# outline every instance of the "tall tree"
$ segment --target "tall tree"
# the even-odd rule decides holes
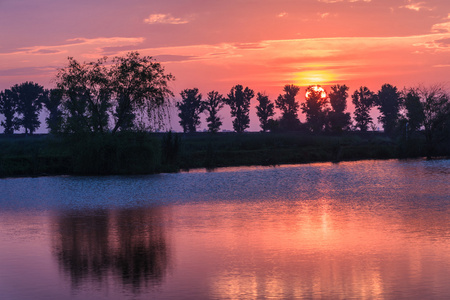
[[[200,114],[203,110],[202,100],[202,96],[197,88],[191,89],[185,89],[180,93],[182,100],[176,103],[176,107],[178,108],[179,112],[180,121],[179,122],[182,127],[184,132],[196,132],[196,128],[200,123]]]
[[[277,108],[281,110],[282,115],[279,121],[279,126],[280,124],[281,129],[288,130],[295,130],[299,128],[300,122],[298,118],[298,111],[299,105],[295,99],[300,89],[299,87],[291,84],[292,85],[285,85],[283,89],[284,93],[279,95],[275,102]]]
[[[130,52],[125,57],[115,57],[109,74],[110,78],[110,84],[113,91],[116,102],[114,117],[116,122],[112,131],[125,130],[132,128],[137,113],[144,115],[149,123],[149,130],[160,129],[166,116],[166,109],[169,105],[169,98],[174,96],[173,92],[169,89],[168,84],[176,78],[171,74],[166,74],[164,68],[161,64],[156,62],[149,56],[142,56],[137,52]]]
[[[401,104],[401,94],[396,87],[389,84],[384,84],[378,92],[375,98],[375,103],[378,107],[381,114],[378,118],[379,122],[383,124],[384,132],[388,134],[391,134],[395,128],[400,115],[399,112]]]
[[[50,133],[59,133],[62,131],[63,121],[63,113],[61,107],[63,96],[63,90],[58,89],[45,90],[45,96],[43,100],[44,106],[48,112],[48,117],[46,117],[47,128],[48,128]]]
[[[16,98],[10,89],[6,89],[0,93],[0,114],[3,114],[4,118],[5,119],[1,122],[1,126],[4,127],[4,134],[13,134],[14,130],[18,130],[20,126],[19,121],[16,115],[16,111],[17,105]]]
[[[406,110],[406,118],[408,126],[409,131],[413,132],[419,130],[422,125],[425,118],[423,108],[421,103],[418,89],[414,88],[411,88],[405,92],[404,99],[404,106]]]
[[[325,124],[327,112],[326,107],[328,100],[326,95],[322,89],[318,86],[309,86],[306,90],[306,101],[301,106],[302,110],[306,115],[307,125],[311,131],[315,132],[319,132],[323,131]]]
[[[223,108],[224,104],[224,100],[223,96],[216,91],[212,91],[207,94],[207,99],[202,102],[203,108],[209,113],[206,120],[208,123],[208,131],[214,133],[218,132],[222,123],[221,119],[218,115],[218,111]]]
[[[352,102],[355,106],[354,116],[356,124],[356,127],[360,129],[360,131],[365,132],[368,130],[369,126],[372,122],[372,118],[370,115],[370,110],[374,103],[374,97],[375,97],[374,93],[364,86],[355,91],[352,96]]]
[[[67,117],[66,119],[65,130],[71,132],[103,132],[107,129],[108,123],[108,109],[111,105],[111,91],[106,66],[106,58],[101,59],[96,62],[80,63],[69,56],[67,66],[58,70],[56,77],[57,88],[64,94],[64,108]]]
[[[124,56],[114,58],[111,65],[105,57],[95,62],[81,63],[69,57],[69,64],[58,71],[56,78],[57,87],[64,92],[63,105],[65,113],[65,130],[71,132],[101,132],[107,129],[111,116],[114,120],[113,133],[119,130],[129,130],[139,127],[139,121],[151,129],[160,128],[166,116],[165,111],[169,104],[169,99],[173,94],[167,84],[175,78],[170,74],[166,74],[164,69],[159,63],[155,62],[148,56],[141,57],[138,52],[131,52]],[[113,106],[113,112],[112,116],[108,113]],[[136,122],[136,115],[142,117]]]
[[[350,113],[345,113],[347,106],[348,90],[350,89],[345,85],[339,85],[339,84],[331,86],[331,90],[328,94],[332,110],[328,114],[328,119],[331,132],[341,132],[349,128],[351,124],[351,118]]]
[[[421,87],[417,88],[417,91],[423,111],[423,124],[427,145],[427,156],[429,157],[433,155],[436,136],[441,135],[450,127],[450,99],[443,87],[438,85],[427,87]],[[448,136],[446,136],[447,140]]]
[[[226,103],[230,106],[231,112],[232,117],[234,117],[233,122],[232,120],[234,130],[239,133],[241,133],[249,127],[250,120],[249,115],[250,100],[254,97],[254,91],[246,86],[245,90],[242,85],[235,85],[230,91],[226,99]]]
[[[257,115],[260,121],[260,126],[263,132],[266,132],[269,128],[269,122],[270,118],[274,116],[275,112],[274,111],[274,102],[270,101],[268,96],[264,94],[258,93],[257,96],[257,100],[259,104],[256,107],[257,111]]]
[[[10,89],[17,102],[17,112],[20,116],[18,119],[19,124],[25,129],[25,134],[33,134],[36,129],[40,127],[39,114],[42,108],[42,102],[44,95],[44,88],[37,83],[29,82],[23,82],[25,83],[15,85]]]

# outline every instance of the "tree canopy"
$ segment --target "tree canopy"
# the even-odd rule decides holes
[[[345,85],[338,85],[340,84],[331,86],[331,90],[328,95],[331,106],[331,109],[328,114],[329,127],[332,132],[341,132],[348,129],[351,124],[351,120],[350,113],[345,113],[347,106],[348,90],[350,89]]]
[[[16,111],[17,105],[16,98],[10,89],[6,89],[0,93],[0,113],[4,115],[4,119],[1,123],[1,126],[4,127],[4,134],[13,134],[15,130],[19,129],[20,125],[19,121],[16,115]]]
[[[424,117],[425,119],[423,108],[420,100],[419,91],[415,88],[409,88],[405,93],[404,98],[404,102],[403,104],[406,110],[406,118],[407,124],[409,131],[413,132],[419,130],[423,123]]]
[[[46,123],[50,133],[60,133],[62,129],[63,119],[63,114],[60,107],[61,105],[63,94],[60,89],[45,90],[45,95],[43,101],[44,106],[48,113],[48,115],[46,118]]]
[[[165,116],[164,109],[169,105],[169,97],[174,95],[167,85],[175,78],[170,74],[166,74],[164,68],[148,56],[140,56],[138,52],[131,52],[122,57],[115,57],[110,65],[106,57],[94,62],[81,63],[72,58],[68,58],[68,65],[57,72],[56,79],[57,86],[63,93],[64,131],[71,132],[103,132],[109,129],[111,123],[113,134],[118,130],[145,129],[159,129]]]
[[[257,100],[259,104],[256,107],[257,111],[257,115],[260,121],[260,126],[263,132],[266,132],[269,128],[269,124],[270,118],[274,116],[275,112],[274,111],[274,103],[270,100],[268,96],[264,94],[258,93],[257,96]]]
[[[244,132],[249,126],[250,120],[249,115],[250,101],[254,96],[254,91],[246,86],[245,90],[242,85],[237,85],[232,87],[229,94],[225,101],[230,106],[231,112],[232,117],[234,117],[233,122],[232,120],[234,130],[239,133]]]
[[[352,94],[352,101],[355,106],[354,117],[355,115],[356,128],[359,128],[359,130],[364,132],[368,130],[369,126],[372,122],[372,118],[370,115],[370,110],[374,103],[374,93],[364,86],[362,86]]]
[[[299,104],[295,99],[300,89],[298,86],[292,84],[290,85],[285,85],[283,89],[284,93],[279,95],[275,102],[277,108],[281,110],[282,114],[281,118],[280,118],[279,122],[281,129],[288,130],[297,130],[300,124],[298,117],[298,112]]]
[[[15,99],[16,105],[16,111],[19,115],[17,120],[19,124],[25,129],[25,134],[33,134],[36,129],[40,127],[39,114],[42,108],[42,103],[44,95],[44,88],[37,83],[29,82],[25,82],[23,83],[14,85],[11,89],[12,94]]]
[[[176,107],[178,108],[179,112],[180,121],[179,122],[182,127],[184,132],[196,132],[196,128],[200,123],[200,114],[203,110],[202,100],[202,96],[197,88],[191,89],[185,89],[180,93],[182,100],[176,103]]]
[[[218,115],[218,111],[223,108],[224,104],[224,100],[223,95],[219,94],[220,93],[216,91],[212,91],[207,94],[207,98],[202,103],[203,108],[209,113],[206,120],[208,125],[208,131],[214,133],[218,132],[222,123],[221,119]]]
[[[381,114],[378,118],[379,122],[383,125],[384,133],[391,134],[396,126],[399,116],[399,112],[401,104],[401,94],[396,87],[389,84],[384,84],[378,92],[376,96],[374,101],[378,108]]]
[[[422,122],[427,143],[427,156],[431,156],[434,152],[434,148],[437,136],[441,136],[448,140],[448,136],[450,129],[450,100],[448,95],[442,86],[436,85],[426,87],[422,86],[415,88],[415,94],[418,98],[423,111]]]
[[[323,96],[323,90],[319,89],[321,87],[315,86],[309,86],[306,90],[306,102],[301,104],[302,111],[306,114],[307,124],[308,128],[313,132],[321,132],[324,128],[326,121],[327,112],[326,107],[328,100],[326,96]]]

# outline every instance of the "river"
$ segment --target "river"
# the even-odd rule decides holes
[[[260,167],[226,168],[210,172],[200,170],[196,172],[142,176],[9,178],[0,180],[0,294],[2,300],[44,299],[442,299],[450,297],[450,169],[450,160],[389,160]]]

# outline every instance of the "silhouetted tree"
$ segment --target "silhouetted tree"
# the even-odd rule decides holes
[[[58,89],[45,90],[45,96],[43,100],[43,104],[48,112],[48,117],[46,117],[47,128],[49,129],[49,132],[54,134],[62,131],[63,119],[63,114],[61,110],[61,106],[63,97],[63,90]]]
[[[146,56],[142,57],[136,52],[131,52],[123,57],[114,57],[112,65],[107,62],[107,58],[100,59],[96,62],[81,63],[70,57],[68,66],[59,70],[56,79],[57,86],[64,92],[63,105],[65,113],[65,130],[71,132],[103,132],[108,128],[109,118],[109,110],[113,106],[114,127],[111,132],[115,133],[118,130],[128,130],[144,126],[152,129],[156,127],[161,128],[169,102],[169,97],[173,95],[167,84],[175,78],[170,74],[165,74],[164,69],[160,64],[153,61],[151,57]],[[137,114],[141,118],[136,120]]]
[[[231,112],[231,116],[234,117],[233,122],[233,127],[236,132],[241,133],[249,127],[250,118],[249,117],[249,113],[250,101],[254,96],[254,91],[246,86],[245,90],[242,85],[236,85],[231,89],[229,94],[225,101],[230,106]]]
[[[18,122],[25,129],[25,133],[33,134],[36,129],[40,127],[39,114],[42,108],[42,102],[44,95],[44,88],[36,83],[30,82],[26,82],[24,83],[15,85],[10,89],[16,99],[17,107],[17,112],[21,117],[18,118]]]
[[[208,124],[208,131],[214,133],[218,132],[222,123],[221,119],[218,115],[218,111],[223,108],[224,104],[224,100],[223,96],[216,91],[212,91],[207,94],[207,99],[202,102],[203,108],[209,113],[206,120]]]
[[[299,105],[295,99],[300,89],[298,86],[292,85],[285,85],[283,89],[284,93],[279,95],[275,102],[277,108],[281,110],[282,114],[281,118],[279,120],[279,125],[281,129],[288,130],[296,130],[299,128],[300,122],[298,118],[298,111]]]
[[[0,113],[4,115],[4,119],[1,123],[1,126],[4,127],[4,134],[13,134],[14,130],[18,130],[20,126],[19,121],[15,114],[16,114],[17,103],[13,93],[8,88],[0,93]]]
[[[176,107],[178,108],[179,112],[180,121],[179,122],[182,127],[184,132],[196,132],[196,128],[200,123],[200,114],[203,110],[202,100],[202,96],[197,88],[191,89],[185,89],[180,93],[182,100],[176,103]]]
[[[397,88],[389,84],[384,84],[378,92],[377,97],[375,97],[375,103],[378,107],[381,114],[378,118],[379,122],[383,124],[384,132],[388,134],[391,134],[395,128],[399,117],[399,112],[401,104],[401,95]]]
[[[419,130],[423,123],[425,117],[422,105],[420,101],[419,91],[413,87],[405,92],[404,99],[404,106],[406,110],[406,118],[408,130],[412,132]]]
[[[370,115],[370,109],[372,108],[374,101],[374,93],[364,86],[359,88],[359,90],[356,90],[352,96],[352,101],[355,106],[355,113],[354,111],[356,125],[355,126],[364,132],[368,130],[369,126],[372,122],[372,118]]]
[[[80,63],[72,58],[68,58],[68,66],[60,69],[57,74],[56,81],[58,89],[61,90],[64,96],[63,100],[63,104],[66,116],[65,130],[69,132],[103,132],[107,129],[108,123],[108,116],[107,112],[111,105],[111,99],[112,93],[108,76],[108,71],[105,66],[106,62],[106,58],[101,59],[96,62]]]
[[[331,132],[341,132],[348,129],[351,124],[351,118],[350,113],[345,113],[347,106],[348,90],[350,89],[345,85],[341,85],[337,84],[332,86],[328,96],[329,96],[330,103],[332,108],[328,115],[328,119]]]
[[[257,111],[257,115],[260,121],[260,126],[263,132],[265,132],[270,129],[269,128],[269,122],[271,117],[274,116],[274,103],[269,100],[268,96],[260,93],[258,93],[257,96],[257,100],[259,104],[260,105],[256,106]]]
[[[436,85],[428,87],[419,87],[416,89],[423,111],[423,124],[427,145],[427,156],[430,157],[433,155],[435,143],[435,137],[446,131],[450,125],[450,102],[449,97],[442,86]]]
[[[163,122],[166,116],[166,109],[169,105],[169,98],[174,96],[171,90],[169,89],[168,84],[175,79],[173,75],[165,73],[165,70],[160,63],[154,62],[150,56],[145,56],[141,57],[138,52],[130,52],[126,56],[113,58],[114,63],[110,71],[110,84],[113,91],[116,102],[114,117],[116,122],[113,131],[114,134],[118,129],[125,130],[132,128],[137,111],[145,116],[149,122],[150,130],[163,128]]]
[[[320,90],[318,86],[309,86],[306,90],[306,102],[301,104],[301,109],[306,115],[307,125],[310,130],[314,132],[320,132],[324,129],[326,118],[328,112],[326,108],[328,101],[327,97],[323,95],[324,91]]]

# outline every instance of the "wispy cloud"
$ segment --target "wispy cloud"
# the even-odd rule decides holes
[[[103,49],[113,47],[136,46],[144,41],[143,37],[101,37],[97,38],[75,38],[66,40],[65,42],[58,45],[49,46],[41,45],[16,49],[15,51],[6,53],[0,53],[0,56],[23,55],[40,55],[53,54],[51,55],[69,53],[72,51],[83,50],[94,55],[102,55]]]
[[[191,60],[195,59],[195,57],[194,56],[180,55],[159,55],[152,57],[159,62],[179,62]]]
[[[109,49],[122,49],[125,47],[128,49],[132,48],[136,49],[145,39],[141,37],[100,37],[98,38],[81,38],[69,39],[56,45],[39,45],[16,49],[11,51],[0,53],[0,71],[13,74],[17,74],[16,70],[28,70],[25,68],[30,68],[37,71],[41,70],[42,67],[50,65],[63,65],[69,55],[81,61],[88,60],[95,60],[106,55],[117,55],[120,51],[113,53]],[[30,71],[29,75],[34,75]]]
[[[28,75],[37,75],[50,74],[54,74],[57,69],[57,67],[53,66],[47,66],[43,67],[26,67],[0,70],[0,77],[11,77]]]
[[[174,17],[170,14],[150,14],[148,18],[144,19],[144,23],[149,24],[176,24],[174,25],[190,23],[188,22],[191,20],[180,18]]]
[[[282,12],[277,15],[277,17],[283,18],[281,17],[285,17],[289,14],[286,12]]]
[[[408,2],[409,4],[402,6],[399,8],[404,8],[416,11],[419,12],[417,11],[425,10],[430,11],[434,9],[430,7],[428,7],[426,2],[414,2],[410,0]]]
[[[432,27],[432,32],[437,33],[450,33],[450,22],[446,22],[442,23],[434,24]]]

